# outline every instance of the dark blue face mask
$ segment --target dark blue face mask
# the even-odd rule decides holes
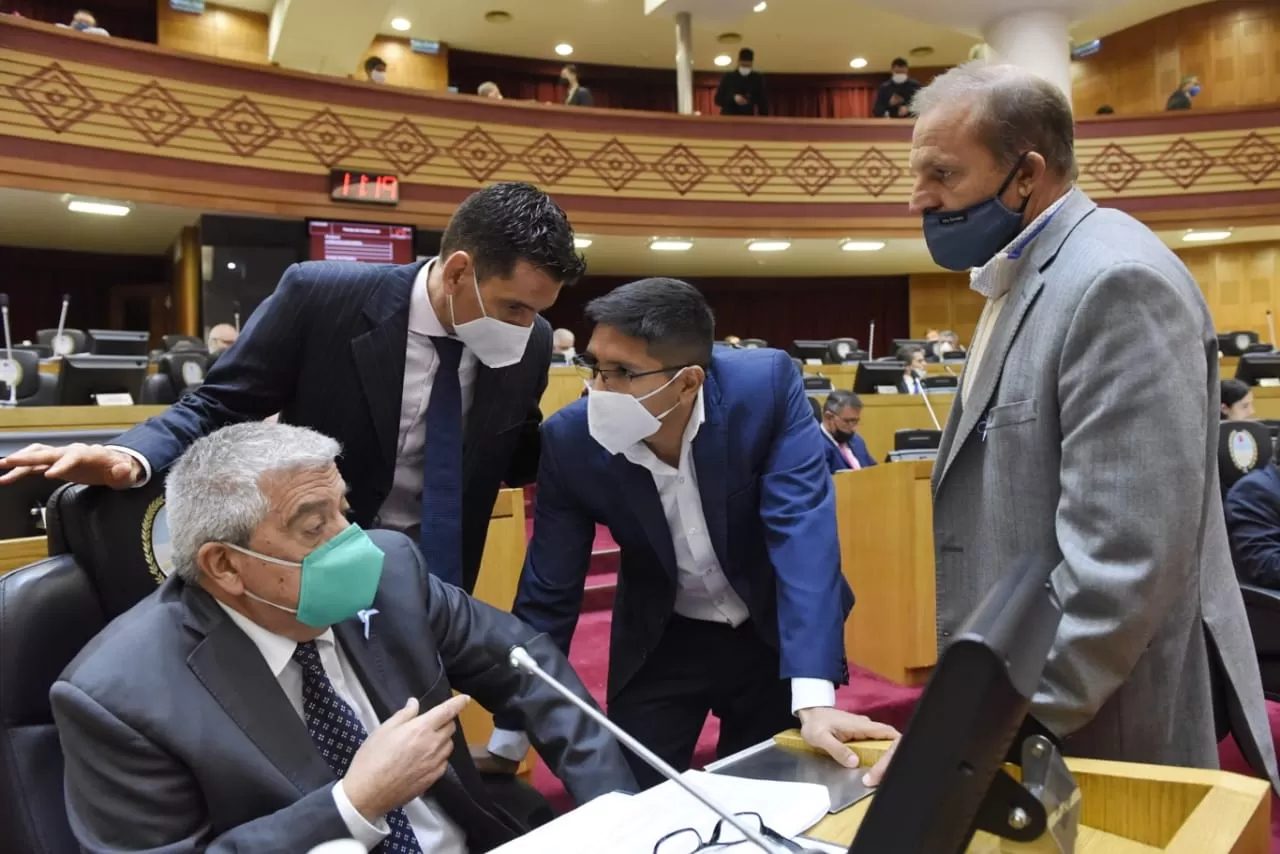
[[[1001,202],[1000,197],[1016,176],[1026,155],[1020,157],[994,196],[967,208],[955,211],[928,211],[923,214],[923,230],[928,249],[935,262],[946,269],[960,271],[984,265],[1019,234],[1023,227],[1023,215],[1030,198],[1023,198],[1021,207],[1016,211],[1010,209]]]
[[[71,24],[72,28],[77,30],[82,31],[89,29],[90,25],[84,22],[76,21]]]
[[[1194,84],[1188,91],[1188,95],[1192,97],[1196,96],[1201,93],[1201,88],[1200,84]]]

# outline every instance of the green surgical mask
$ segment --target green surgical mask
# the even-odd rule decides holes
[[[245,589],[245,594],[256,601],[295,615],[299,621],[313,628],[324,629],[355,616],[372,605],[381,576],[385,555],[357,524],[351,525],[310,553],[299,563],[261,554],[231,543],[223,544],[243,554],[285,567],[299,568],[301,572],[300,596],[297,610],[264,599]]]

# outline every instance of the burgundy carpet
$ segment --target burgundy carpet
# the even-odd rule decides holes
[[[865,671],[851,667],[851,682],[837,692],[838,706],[890,723],[901,730],[905,725],[920,690],[898,686]],[[605,692],[609,638],[610,613],[606,610],[583,613],[572,642],[570,660],[592,695],[603,704]],[[573,806],[559,782],[540,760],[535,771],[535,785],[561,810]],[[701,767],[714,759],[714,749],[718,734],[718,721],[710,716],[695,751],[694,766]],[[1233,740],[1229,738],[1221,744],[1220,755],[1223,769],[1240,773],[1251,773]],[[1272,854],[1280,854],[1280,800],[1272,796]],[[1280,743],[1280,703],[1267,703],[1273,735]]]

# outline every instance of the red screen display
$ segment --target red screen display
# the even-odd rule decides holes
[[[312,260],[349,261],[376,263],[407,264],[414,260],[414,232],[413,227],[349,222],[317,221],[308,222],[310,241],[310,256]]]

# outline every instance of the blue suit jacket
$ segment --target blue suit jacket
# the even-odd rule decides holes
[[[845,458],[832,439],[824,434],[825,457],[831,474],[851,469]],[[866,468],[876,465],[875,459],[870,455],[865,442],[860,435],[854,434],[848,444],[855,458],[861,467]]]
[[[1239,579],[1245,583],[1272,589],[1280,589],[1280,470],[1275,465],[1267,464],[1243,477],[1228,492],[1225,506],[1226,518],[1235,570]]]
[[[848,679],[843,648],[843,624],[852,606],[852,595],[841,573],[833,485],[826,466],[823,437],[791,359],[779,350],[715,350],[703,389],[705,420],[693,443],[693,458],[705,516],[721,568],[750,611],[752,625],[764,641],[780,650],[780,678],[811,677],[842,683]],[[658,643],[674,607],[677,571],[670,531],[651,472],[603,449],[588,435],[587,400],[579,400],[551,416],[544,425],[533,534],[513,612],[567,651],[581,608],[596,523],[607,526],[620,547],[620,569],[612,625],[608,694],[615,697]]]
[[[309,427],[339,440],[344,448],[337,465],[348,485],[353,520],[364,527],[378,527],[376,514],[391,490],[397,454],[411,290],[422,263],[400,266],[311,261],[288,268],[275,292],[256,308],[235,345],[219,357],[203,384],[160,415],[133,428],[113,443],[145,455],[157,477],[196,439],[228,424],[280,414],[282,422]],[[502,481],[516,486],[531,481],[536,471],[539,444],[540,398],[546,386],[551,349],[551,327],[538,317],[521,363],[502,369],[478,368],[471,407],[466,420],[462,469],[463,587],[473,589],[495,500]]]

